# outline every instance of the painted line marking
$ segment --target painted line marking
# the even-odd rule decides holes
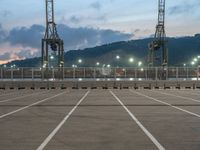
[[[135,116],[123,103],[110,89],[110,92],[113,96],[121,105],[127,112],[130,116],[142,130],[149,138],[155,145],[159,150],[165,150],[165,149],[157,140],[143,125],[142,124]]]
[[[178,107],[177,106],[173,106],[173,105],[166,102],[164,102],[155,98],[151,97],[141,93],[130,90],[130,92],[134,93],[147,98],[158,102],[166,105],[176,109],[184,112],[194,116],[200,118],[200,115],[197,114],[186,110]]]
[[[156,91],[152,91],[158,93],[165,95],[171,96],[184,99],[186,100],[190,100],[200,103],[200,100],[197,100],[189,97],[185,97],[177,95],[167,93],[163,92],[158,91],[160,92]]]
[[[39,92],[26,95],[18,97],[8,99],[0,101],[0,103],[2,103],[11,101],[16,100],[22,98],[28,97],[33,95],[46,93],[46,91],[44,92]],[[48,92],[47,91],[47,93],[48,93]]]
[[[49,97],[47,98],[32,104],[26,106],[19,109],[13,111],[0,116],[0,120],[1,119],[8,116],[16,113],[31,107],[37,105],[46,101],[52,99],[61,95],[65,93],[66,92],[61,92],[63,93],[60,93],[51,97]]]
[[[38,150],[43,150],[46,146],[57,133],[60,129],[62,127],[72,114],[77,108],[86,97],[87,97],[90,92],[90,89],[79,101],[75,106],[66,116],[58,125],[49,135],[42,143],[37,149]]]

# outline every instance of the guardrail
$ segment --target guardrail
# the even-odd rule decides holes
[[[184,80],[182,81],[199,80],[200,78],[200,68],[188,67],[169,67],[164,69],[162,68],[157,67],[151,68],[116,68],[106,68],[90,67],[86,67],[84,68],[63,68],[65,69],[53,68],[46,69],[38,68],[0,68],[0,79],[3,80],[110,80],[132,80],[137,81],[160,80],[180,80],[178,81]]]

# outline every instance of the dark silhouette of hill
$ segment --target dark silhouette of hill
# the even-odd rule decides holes
[[[122,66],[130,66],[130,63],[128,63],[128,58],[133,57],[144,62],[146,61],[148,50],[148,43],[153,39],[149,38],[147,39],[135,40],[118,42],[91,48],[87,48],[83,50],[71,50],[65,53],[65,63],[67,67],[71,67],[73,63],[74,64],[77,64],[78,59],[83,59],[83,64],[80,66],[95,66],[96,62],[100,62],[102,64],[108,64]],[[196,34],[195,36],[188,37],[172,38],[168,38],[169,58],[170,67],[171,66],[176,66],[181,65],[181,67],[183,63],[190,63],[191,59],[195,56],[200,55],[200,34]],[[18,61],[13,61],[12,64],[14,63],[15,64],[19,67],[39,67],[41,63],[41,62],[40,58],[31,58],[33,59],[29,59]],[[120,61],[115,60],[116,55],[120,55],[121,59]]]

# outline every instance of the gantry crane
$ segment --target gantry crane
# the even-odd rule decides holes
[[[64,43],[62,39],[61,40],[58,34],[54,18],[54,0],[46,0],[46,30],[44,38],[42,40],[42,67],[47,69],[50,67],[54,67],[61,69],[63,69],[64,65]],[[56,61],[56,63],[52,63],[51,66],[50,65],[51,60],[54,61],[52,60]]]
[[[165,0],[158,0],[159,3],[158,8],[158,23],[156,27],[156,30],[153,41],[149,44],[148,64],[149,65],[149,67],[160,66],[167,67],[168,65],[168,52],[166,36],[165,29]]]

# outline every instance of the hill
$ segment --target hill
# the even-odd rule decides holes
[[[83,61],[84,62],[80,65],[83,66],[95,66],[96,62],[100,62],[102,64],[108,64],[122,66],[133,66],[128,61],[130,57],[134,57],[136,60],[145,62],[148,52],[148,43],[153,39],[149,38],[148,39],[144,39],[118,42],[91,48],[87,48],[83,50],[71,50],[65,53],[65,61],[66,67],[71,67],[73,63],[74,64],[77,64],[78,59],[82,59]],[[184,62],[185,63],[190,63],[192,58],[200,54],[200,34],[196,34],[195,36],[188,37],[172,38],[168,38],[169,58],[169,65],[172,66],[182,66]],[[13,62],[8,64],[8,65],[15,64],[19,67],[39,67],[41,62],[40,58],[31,58],[33,59],[29,59],[18,61],[13,61]],[[116,55],[120,55],[121,59],[117,61],[116,58],[115,60]]]

